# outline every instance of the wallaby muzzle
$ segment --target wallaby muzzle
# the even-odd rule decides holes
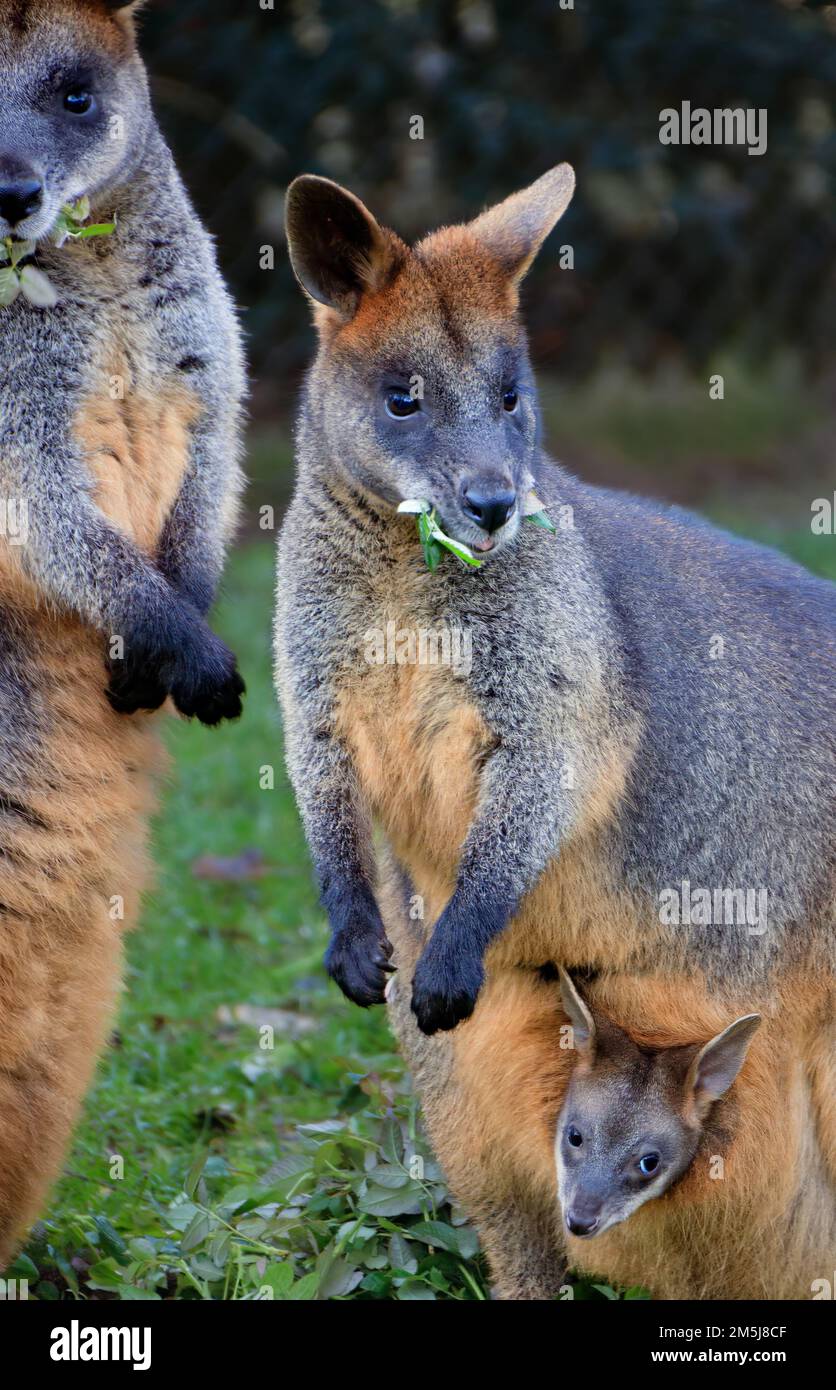
[[[31,167],[15,156],[9,155],[0,158],[0,224],[5,223],[11,232],[41,206],[44,191],[41,179]]]

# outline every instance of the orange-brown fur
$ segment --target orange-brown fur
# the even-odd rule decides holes
[[[179,491],[189,447],[189,432],[199,413],[199,405],[188,388],[179,383],[166,384],[153,392],[135,390],[123,371],[119,378],[126,384],[123,399],[93,397],[74,421],[74,433],[83,449],[95,484],[94,497],[100,509],[144,550],[151,554]]]

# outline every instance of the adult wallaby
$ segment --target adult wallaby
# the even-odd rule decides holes
[[[596,1272],[670,1296],[799,1296],[831,1262],[836,1138],[833,984],[836,589],[775,553],[729,536],[683,511],[583,485],[543,455],[535,390],[518,309],[518,284],[573,194],[573,172],[563,164],[467,225],[440,230],[410,249],[347,191],[326,179],[303,175],[288,189],[287,224],[291,263],[312,304],[320,342],[298,417],[298,484],[280,537],[276,655],[290,771],[333,933],[326,964],[347,995],[365,1006],[381,999],[392,962],[398,969],[389,1012],[420,1089],[432,1138],[455,1192],[477,1220],[500,1296],[544,1297],[560,1286],[565,1264],[552,1154],[555,1125],[569,1070],[554,1006],[554,964],[596,972],[588,996],[633,1036],[656,1046],[692,1045],[752,1008],[765,1018],[752,1047],[722,1184],[699,1172],[593,1244]],[[469,674],[437,662],[369,659],[392,622],[398,632],[465,631],[473,654]],[[479,569],[447,556],[433,574],[425,565],[413,520],[395,509],[411,498],[431,504],[445,532],[482,555]],[[558,532],[521,523],[532,488]],[[378,865],[372,843],[373,822],[383,830]],[[691,883],[699,890],[700,911],[691,913]],[[769,917],[747,910],[753,893]],[[704,895],[722,918],[705,917]]]
[[[91,0],[0,0],[0,240],[6,247],[0,326],[0,783],[0,1271],[58,1168],[118,994],[122,930],[134,920],[145,871],[146,824],[161,754],[154,711],[171,695],[179,711],[211,724],[240,713],[243,687],[233,656],[206,624],[236,510],[243,373],[238,328],[208,237],[197,220],[151,112],[145,70],[136,50],[132,5]],[[64,208],[88,198],[94,224],[117,221],[113,235],[55,243],[53,233]],[[33,268],[39,307],[15,289],[13,261]]]

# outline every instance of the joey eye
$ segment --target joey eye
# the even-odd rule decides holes
[[[639,1169],[643,1176],[650,1176],[658,1169],[660,1161],[660,1157],[658,1153],[652,1152],[641,1157],[638,1164]]]
[[[406,390],[393,390],[386,393],[385,406],[388,414],[395,419],[403,419],[416,413],[420,407],[420,403]]]
[[[503,409],[509,413],[514,413],[518,407],[519,397],[517,391],[512,388],[508,388],[503,394]]]
[[[573,1147],[579,1147],[583,1144],[583,1139],[581,1134],[577,1128],[573,1126],[569,1126],[566,1133],[568,1143]]]
[[[80,87],[70,89],[64,94],[63,101],[64,110],[73,115],[85,115],[93,109],[94,103],[94,98],[91,93]]]

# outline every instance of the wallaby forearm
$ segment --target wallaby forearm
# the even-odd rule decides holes
[[[193,436],[189,469],[164,527],[155,558],[158,569],[175,589],[189,599],[201,614],[207,614],[214,600],[223,568],[225,553],[236,514],[241,485],[232,442],[238,434],[238,419],[216,409],[211,403],[207,408],[206,417]]]
[[[297,796],[316,877],[324,898],[340,893],[339,883],[343,883],[345,891],[370,889],[373,883],[374,864],[369,816],[359,797],[348,755],[337,739],[318,737],[316,726],[297,714],[296,719],[287,718],[286,756],[292,783]]]
[[[467,835],[458,870],[457,886],[447,910],[460,899],[478,907],[495,902],[495,912],[482,919],[472,943],[473,949],[485,950],[494,936],[515,913],[524,895],[534,886],[551,858],[556,854],[574,813],[566,791],[560,785],[565,759],[559,750],[538,747],[534,741],[528,746],[503,746],[491,759],[483,777],[483,788],[479,809]]]
[[[414,974],[413,1009],[424,1032],[453,1027],[472,1012],[483,977],[483,958],[488,947],[514,917],[525,894],[533,888],[549,861],[557,854],[573,820],[572,794],[560,785],[565,763],[563,754],[532,737],[531,743],[504,743],[491,758],[483,776],[480,803],[463,847],[454,893],[437,922],[429,944]]]
[[[28,538],[20,551],[21,567],[46,600],[70,612],[107,636],[125,635],[139,620],[161,625],[177,599],[162,576],[131,540],[108,521],[91,499],[88,481],[68,439],[29,428],[24,417],[6,420],[2,434],[0,473],[4,495],[18,499],[26,508]],[[49,468],[44,468],[43,459],[49,457]]]
[[[362,1006],[382,1001],[390,950],[374,893],[374,865],[370,818],[358,793],[348,756],[337,741],[318,740],[312,727],[296,728],[287,738],[289,771],[297,795],[322,902],[328,914],[331,937],[325,966],[347,995]]]
[[[194,215],[170,155],[158,136],[145,158],[152,163],[132,190],[132,202],[119,226],[124,230],[127,251],[148,294],[146,302],[157,352],[194,402],[194,418],[190,432],[188,467],[161,536],[154,559],[173,587],[205,615],[214,600],[227,547],[234,529],[243,478],[239,463],[241,452],[242,402],[246,391],[245,368],[235,311],[218,270],[214,248]]]
[[[347,995],[362,1006],[382,1001],[390,950],[374,894],[374,858],[370,812],[359,790],[349,754],[335,733],[333,699],[323,653],[316,649],[315,627],[298,621],[307,604],[327,603],[327,596],[282,591],[282,576],[286,571],[280,561],[280,607],[276,633],[276,682],[284,716],[286,762],[297,799],[322,900],[330,921],[331,939],[325,966]],[[299,642],[310,638],[305,665],[300,661]],[[293,608],[295,622],[287,622],[287,608]]]

